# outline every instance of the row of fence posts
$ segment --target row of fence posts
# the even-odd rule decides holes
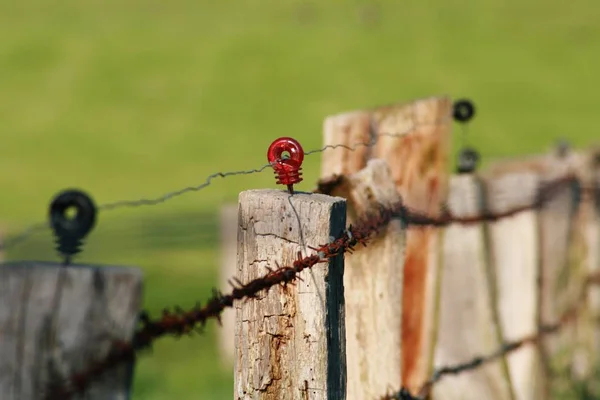
[[[328,262],[303,272],[296,284],[275,288],[250,301],[234,303],[234,312],[225,313],[221,335],[224,360],[233,360],[234,399],[372,399],[405,385],[414,394],[436,366],[459,362],[495,350],[503,341],[534,332],[540,323],[551,322],[571,300],[574,289],[586,273],[599,267],[599,209],[589,197],[579,200],[567,191],[540,210],[526,211],[492,223],[444,228],[404,226],[401,220],[391,222],[367,247],[351,255],[332,257]],[[390,206],[400,200],[411,209],[432,216],[441,216],[445,205],[457,216],[504,210],[534,202],[539,184],[573,168],[585,184],[598,184],[600,177],[598,152],[570,152],[500,163],[479,174],[466,167],[452,177],[447,168],[454,103],[447,97],[432,97],[411,102],[335,115],[324,119],[324,145],[349,146],[353,151],[339,147],[322,152],[321,177],[326,179],[339,174],[340,179],[313,192],[290,195],[282,190],[250,190],[240,193],[236,212],[224,211],[223,244],[236,247],[236,261],[230,247],[224,248],[223,274],[247,282],[280,265],[290,265],[299,255],[311,254],[310,247],[327,243],[349,225],[382,204]],[[49,215],[63,262],[15,261],[0,264],[0,392],[5,399],[36,400],[47,382],[60,382],[88,367],[90,362],[105,359],[114,341],[131,341],[141,307],[143,276],[138,268],[74,264],[72,259],[96,221],[96,207],[85,193],[67,190],[52,200]],[[586,317],[560,335],[544,340],[543,346],[525,348],[473,372],[442,380],[434,389],[433,397],[447,399],[543,399],[550,383],[548,361],[563,353],[575,372],[587,379],[596,360],[599,330],[594,322],[600,307],[598,291],[589,298]],[[123,399],[130,393],[134,363],[124,364],[94,379],[86,394],[86,399]],[[473,162],[473,151],[463,148],[463,161]],[[78,209],[73,220],[66,217],[69,207]]]
[[[238,304],[223,323],[234,331],[222,330],[221,345],[224,362],[234,365],[234,398],[347,399],[375,399],[403,385],[415,394],[437,367],[456,364],[499,350],[504,343],[535,333],[539,327],[553,323],[575,301],[587,274],[600,268],[600,199],[582,195],[577,187],[565,187],[543,206],[490,222],[467,225],[454,224],[445,228],[405,227],[393,222],[370,246],[305,274],[295,287],[273,290],[256,301]],[[227,278],[235,276],[243,282],[267,274],[267,267],[292,264],[298,251],[327,242],[329,236],[382,204],[390,206],[401,199],[408,207],[431,216],[441,216],[443,203],[454,217],[468,217],[488,213],[499,214],[536,203],[540,186],[573,172],[587,188],[600,186],[599,152],[566,149],[564,143],[547,154],[496,161],[480,172],[463,164],[478,157],[474,149],[464,148],[455,174],[448,174],[448,153],[452,105],[448,98],[442,97],[330,116],[324,122],[324,145],[345,145],[355,149],[337,148],[323,152],[321,175],[323,180],[337,174],[344,177],[325,193],[345,201],[309,194],[288,195],[279,191],[251,191],[240,194],[239,205],[226,205],[222,211],[223,243],[222,278],[223,290],[228,290]],[[593,289],[578,321],[534,346],[527,346],[473,371],[444,378],[433,388],[433,399],[548,399],[563,381],[579,380],[591,387],[598,358],[600,301],[598,289]],[[375,146],[353,146],[357,143],[369,143],[376,137]],[[237,247],[237,263],[229,257]],[[332,285],[343,281],[343,290]],[[399,138],[393,132],[409,132]]]

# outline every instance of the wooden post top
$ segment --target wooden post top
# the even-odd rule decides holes
[[[49,389],[48,384],[68,384],[73,375],[88,370],[93,363],[105,359],[115,341],[131,341],[142,301],[142,273],[139,269],[114,266],[84,265],[62,265],[57,263],[33,261],[19,261],[0,264],[0,398],[8,400],[36,400],[42,398],[42,393]],[[128,398],[132,379],[132,365],[125,363],[91,380],[91,384],[85,392],[86,399],[99,400],[119,400]]]
[[[234,390],[236,399],[274,400],[279,399],[302,400],[344,400],[346,392],[346,370],[343,273],[344,269],[344,256],[340,254],[299,273],[298,278],[285,286],[278,285],[246,302],[236,302],[236,349]],[[314,252],[308,248],[322,245],[343,232],[346,226],[346,199],[319,194],[297,193],[291,195],[284,190],[247,190],[239,194],[238,258],[237,277],[242,283],[266,276],[274,269],[292,266],[300,251],[303,257]]]

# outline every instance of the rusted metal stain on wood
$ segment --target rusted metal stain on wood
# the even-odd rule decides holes
[[[310,399],[344,398],[345,384],[344,328],[342,315],[344,302],[342,288],[343,259],[335,257],[325,267],[303,271],[295,282],[260,293],[256,300],[236,303],[236,356],[234,387],[236,399],[287,399],[302,400],[304,381],[309,382]],[[282,190],[253,190],[240,193],[240,213],[238,235],[237,277],[244,283],[269,273],[268,268],[276,268],[277,264],[289,266],[296,260],[304,239],[299,232],[303,232],[309,243],[325,243],[333,232],[340,232],[346,225],[345,201],[321,195],[296,194],[291,198]]]
[[[451,102],[445,98],[429,98],[406,105],[398,105],[380,109],[374,112],[376,132],[378,136],[376,156],[386,160],[390,166],[397,188],[404,202],[409,208],[432,215],[439,215],[442,202],[446,199],[448,176],[446,170],[449,139]],[[438,229],[413,227],[407,231],[404,272],[402,338],[402,383],[414,392],[427,378],[432,348],[434,325],[434,305],[437,274],[437,251],[435,245]],[[389,134],[407,132],[398,139]]]
[[[424,381],[420,372],[425,368],[422,353],[424,345],[424,322],[426,295],[426,285],[428,266],[428,252],[423,249],[428,249],[429,239],[429,231],[419,228],[408,232],[404,273],[404,292],[402,309],[403,314],[402,329],[402,344],[403,348],[402,361],[402,383],[411,388],[412,393]]]
[[[270,367],[269,379],[266,386],[259,389],[265,391],[264,399],[274,400],[279,399],[291,379],[289,366],[285,364],[287,353],[292,350],[294,341],[294,326],[293,321],[296,316],[296,300],[297,296],[295,287],[290,285],[280,288],[280,303],[283,309],[280,315],[264,316],[269,320],[265,334],[268,339],[269,353],[268,360]]]
[[[339,143],[359,151],[349,151],[342,147],[324,152],[321,173],[322,178],[328,178],[341,173],[355,173],[365,166],[366,160],[374,158],[386,160],[397,188],[406,206],[431,215],[439,215],[441,203],[446,197],[448,149],[452,119],[452,100],[443,96],[420,99],[415,101],[340,114],[326,118],[324,125],[324,145],[335,145]],[[412,228],[407,231],[404,273],[402,314],[402,383],[413,389],[426,379],[429,361],[433,350],[434,311],[437,274],[437,256],[435,246],[437,230],[429,228],[418,229]],[[375,145],[371,149],[365,146],[355,147],[357,143],[366,143],[376,138]],[[331,189],[325,184],[323,189]]]

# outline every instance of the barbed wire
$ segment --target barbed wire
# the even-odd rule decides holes
[[[221,314],[227,308],[233,307],[233,301],[256,298],[258,294],[277,285],[293,284],[299,277],[300,272],[344,253],[352,253],[358,245],[366,246],[373,236],[395,219],[400,219],[407,228],[412,225],[441,227],[453,224],[468,224],[495,221],[531,209],[542,207],[546,202],[551,201],[561,187],[577,182],[577,178],[568,176],[544,183],[540,186],[535,201],[529,204],[511,209],[499,214],[486,213],[465,217],[455,217],[446,209],[444,215],[437,217],[426,216],[410,209],[400,202],[388,208],[381,206],[376,212],[366,215],[353,226],[351,225],[329,243],[316,247],[306,246],[315,252],[305,258],[299,251],[298,259],[288,266],[281,266],[276,262],[277,269],[268,268],[268,273],[245,284],[234,278],[230,281],[232,292],[225,295],[216,289],[205,305],[198,304],[188,311],[175,307],[173,312],[165,308],[161,317],[153,320],[144,311],[140,317],[141,327],[137,330],[131,342],[116,342],[105,359],[90,364],[89,368],[75,374],[61,382],[53,382],[49,387],[46,399],[62,399],[84,391],[93,379],[120,363],[134,360],[139,351],[149,348],[156,339],[166,336],[178,337],[200,333],[209,319],[214,319],[220,323]],[[469,367],[465,366],[444,369],[436,373],[430,387],[442,376]],[[587,191],[582,185],[577,185],[578,190]]]
[[[104,204],[98,206],[98,210],[108,211],[125,207],[135,207],[157,205],[190,192],[197,192],[202,190],[211,185],[212,181],[217,178],[223,178],[242,175],[248,175],[262,172],[271,166],[271,164],[265,164],[259,167],[251,169],[225,172],[217,172],[208,176],[203,183],[198,185],[185,187],[177,190],[171,191],[157,197],[151,198],[142,198],[131,200],[122,200]],[[393,133],[378,133],[372,132],[371,140],[365,141],[360,141],[350,145],[344,144],[327,145],[320,148],[304,152],[305,156],[321,153],[328,150],[343,148],[349,151],[355,151],[361,147],[371,147],[376,145],[380,138],[387,137],[398,138],[409,134],[419,129],[436,126],[452,120],[452,116],[446,116],[430,122],[424,123],[413,123],[411,127],[405,130]],[[26,240],[32,235],[42,230],[50,227],[49,222],[40,222],[31,225],[23,230],[20,234],[8,238],[2,243],[0,243],[0,250],[7,250]]]

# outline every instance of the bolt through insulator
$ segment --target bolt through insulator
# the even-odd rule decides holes
[[[276,184],[287,185],[289,192],[293,194],[293,185],[302,181],[301,165],[304,157],[304,152],[302,147],[299,142],[292,138],[288,137],[282,137],[275,140],[270,146],[267,153],[267,157],[269,162],[272,166],[277,178]],[[288,157],[284,157],[284,153],[288,153]]]

